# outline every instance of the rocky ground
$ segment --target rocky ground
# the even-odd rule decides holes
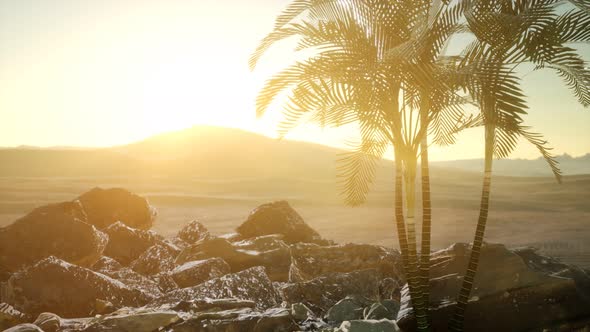
[[[102,189],[96,188],[71,201],[40,207],[6,227],[0,229],[0,331],[111,331],[134,332],[167,331],[414,331],[414,323],[398,251],[380,246],[361,244],[338,244],[320,237],[285,200],[261,205],[231,234],[214,236],[198,221],[189,222],[173,238],[165,238],[150,230],[156,217],[156,210],[143,198],[122,189]],[[499,244],[486,244],[482,253],[480,269],[466,315],[466,331],[590,331],[590,272],[540,255],[532,248],[509,249]],[[456,244],[432,254],[430,305],[435,331],[443,331],[454,307],[454,301],[469,254],[469,245]]]

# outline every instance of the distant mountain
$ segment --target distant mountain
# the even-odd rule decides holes
[[[532,160],[522,159],[510,159],[494,160],[493,169],[495,175],[516,176],[531,176],[535,177],[542,176],[553,176],[551,170],[546,161],[542,158]],[[590,174],[590,153],[579,157],[572,157],[566,154],[557,157],[560,168],[564,175]],[[436,167],[451,168],[468,171],[479,172],[483,169],[483,159],[473,159],[467,160],[441,161],[431,163]]]
[[[208,126],[198,126],[184,130],[161,134],[136,143],[116,147],[99,149],[95,148],[58,148],[44,149],[31,147],[0,149],[0,176],[163,176],[222,179],[227,178],[301,178],[321,180],[333,180],[336,175],[335,169],[337,156],[344,151],[316,144],[285,140],[278,140],[243,130]],[[499,160],[494,163],[495,175],[518,176],[551,176],[551,172],[542,159],[530,160]],[[456,174],[470,172],[480,173],[483,166],[483,160],[450,161],[432,162],[434,176],[439,170],[447,176],[451,173]],[[581,157],[573,158],[566,155],[559,157],[564,174],[590,174],[590,154]],[[391,176],[391,161],[383,161],[378,172]]]

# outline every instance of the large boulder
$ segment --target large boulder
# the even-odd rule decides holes
[[[170,245],[159,243],[149,248],[145,251],[135,260],[129,266],[135,271],[144,275],[154,275],[174,269],[175,265],[175,260],[179,253],[180,252]]]
[[[200,241],[195,244],[184,249],[179,255],[176,260],[176,264],[180,265],[187,262],[217,257],[221,258],[229,264],[232,272],[238,272],[256,266],[265,266],[271,280],[276,281],[287,281],[291,262],[291,256],[289,248],[284,243],[275,249],[264,251],[241,249],[235,246],[224,238],[209,238]]]
[[[254,267],[237,273],[229,274],[208,281],[195,286],[176,290],[168,293],[150,303],[149,307],[156,307],[172,303],[202,298],[218,299],[227,298],[234,298],[244,300],[250,300],[255,302],[258,309],[267,309],[275,306],[280,303],[280,299],[272,283],[268,277],[263,267]]]
[[[21,268],[32,264],[49,256],[55,256],[71,263],[83,266],[91,266],[100,258],[105,249],[108,239],[107,235],[99,231],[93,226],[76,217],[76,212],[69,211],[61,205],[52,206],[39,208],[8,226],[0,229],[0,262],[1,270],[15,271]]]
[[[472,297],[469,302],[465,313],[464,330],[488,332],[497,331],[576,331],[590,322],[590,301],[580,296],[576,289],[575,284],[571,279],[556,278],[550,282],[539,284],[480,297]],[[455,307],[455,302],[446,302],[435,306],[431,305],[430,311],[433,331],[446,330],[446,326],[454,313]],[[406,287],[402,294],[402,308],[398,316],[398,323],[403,331],[416,331],[416,324],[412,310],[408,307],[409,297]]]
[[[147,230],[151,228],[157,214],[156,210],[148,203],[146,199],[121,188],[101,189],[103,188],[95,188],[76,198],[82,205],[87,217],[87,222],[101,229],[105,228],[114,223],[120,221],[132,228]]]
[[[379,272],[374,269],[358,271],[344,273],[330,273],[308,281],[284,284],[279,289],[282,299],[289,304],[302,303],[309,307],[316,315],[320,316],[324,314],[339,301],[347,297],[351,297],[357,300],[367,302],[362,304],[370,305],[372,303],[380,300],[380,283]]]
[[[590,284],[590,276],[580,274],[565,278],[552,262],[542,263],[545,259],[536,256],[534,252],[523,250],[520,255],[499,244],[485,244],[480,255],[480,263],[469,302],[465,314],[465,331],[534,331],[547,329],[552,330],[558,325],[568,321],[590,321],[590,299],[585,285]],[[446,325],[453,314],[455,306],[455,300],[462,283],[462,277],[469,259],[470,247],[465,244],[456,244],[448,248],[432,254],[432,263],[430,287],[430,307],[434,330],[445,329]],[[399,325],[404,331],[414,331],[415,321],[410,304],[409,293],[406,285],[402,292],[401,308],[398,315]],[[526,257],[529,264],[525,263],[522,257]],[[571,326],[564,330],[574,330]]]
[[[35,315],[48,311],[53,312],[63,317],[81,317],[88,316],[94,309],[97,298],[108,301],[119,307],[126,306],[141,306],[150,300],[143,292],[133,289],[114,279],[82,267],[76,266],[54,257],[49,257],[26,269],[13,274],[4,287],[3,292],[6,302],[12,305],[18,310]]]
[[[176,268],[169,273],[180,289],[197,285],[214,278],[220,277],[226,274],[230,273],[230,266],[222,259],[217,257],[203,260],[188,262]]]
[[[322,240],[319,234],[308,225],[304,221],[300,215],[291,207],[287,201],[278,201],[261,205],[251,212],[246,221],[237,228],[237,232],[246,238],[272,234],[283,234],[285,242],[289,243],[306,242],[321,242]]]
[[[129,268],[123,266],[115,260],[109,257],[103,256],[98,262],[93,265],[91,269],[96,272],[103,274],[119,281],[131,288],[136,289],[144,293],[148,297],[152,299],[161,296],[162,294],[161,288],[158,281],[154,280],[136,272]]]
[[[521,288],[554,281],[554,277],[529,268],[522,258],[501,244],[485,244],[482,248],[478,270],[475,280],[471,296],[476,297],[481,297],[492,294],[501,293],[509,289]],[[457,243],[445,249],[436,252],[431,255],[430,277],[432,282],[430,294],[430,301],[435,304],[445,301],[453,301],[457,295],[461,286],[463,276],[467,268],[470,254],[470,245],[463,243]]]
[[[310,244],[298,244],[291,246],[292,261],[293,267],[297,269],[297,280],[291,281],[300,281],[309,280],[327,273],[338,272],[348,272],[367,269],[376,269],[385,277],[392,277],[397,280],[402,278],[397,271],[402,271],[399,265],[401,261],[399,252],[394,250],[379,246],[362,244],[352,244],[328,246],[327,247]]]
[[[132,228],[120,222],[116,222],[107,227],[104,231],[109,237],[108,245],[105,250],[105,255],[115,259],[124,265],[127,265],[136,259],[148,249],[154,245],[162,242],[162,238],[152,232]]]

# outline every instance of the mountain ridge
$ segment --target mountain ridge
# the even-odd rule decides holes
[[[279,140],[241,129],[211,126],[194,126],[183,130],[161,133],[133,143],[105,148],[60,147],[46,148],[37,148],[29,146],[18,148],[0,148],[0,176],[55,175],[65,176],[72,175],[177,174],[205,177],[210,176],[223,178],[227,176],[242,177],[265,175],[269,177],[315,177],[319,178],[336,177],[335,164],[339,154],[346,151],[314,143],[290,140]],[[506,176],[553,176],[542,157],[535,159],[506,159],[494,161],[494,174]],[[576,158],[566,154],[557,157],[565,175],[590,174],[590,153]],[[479,173],[483,167],[483,159],[465,159],[461,160],[431,162],[431,167],[464,172]],[[385,159],[379,168],[386,168],[391,161]]]

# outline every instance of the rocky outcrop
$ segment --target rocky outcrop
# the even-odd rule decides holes
[[[19,310],[36,315],[48,311],[53,312],[63,317],[82,317],[90,315],[94,308],[96,299],[107,300],[117,306],[141,306],[150,300],[145,294],[137,290],[132,289],[120,282],[111,278],[82,267],[76,266],[54,257],[49,257],[30,267],[13,275],[4,287],[5,301]]]
[[[213,258],[204,260],[188,262],[176,268],[169,273],[179,288],[184,288],[194,286],[204,282],[224,275],[230,273],[230,267],[222,258]]]
[[[478,271],[486,271],[476,275],[473,291],[465,315],[465,331],[509,331],[550,330],[565,321],[590,321],[590,300],[584,292],[584,276],[578,276],[578,280],[556,275],[550,272],[554,266],[546,269],[536,269],[529,267],[544,260],[533,255],[530,251],[521,256],[499,244],[486,244],[482,249]],[[431,270],[430,304],[434,330],[445,328],[453,313],[456,297],[462,281],[462,268],[464,272],[469,255],[469,246],[462,244],[456,244],[432,255],[433,268]],[[402,292],[402,307],[398,315],[399,325],[404,331],[412,331],[416,328],[412,311],[409,306],[409,298],[406,286]],[[525,263],[522,256],[528,256],[531,266]],[[590,282],[590,278],[586,277],[585,282]]]
[[[310,243],[322,241],[320,235],[308,225],[304,221],[300,215],[285,201],[278,201],[261,205],[251,212],[246,221],[237,228],[237,232],[245,238],[255,237],[264,235],[275,234],[280,234],[284,236],[284,241],[288,243],[306,242]]]
[[[108,331],[131,332],[152,332],[169,326],[180,321],[181,319],[177,312],[169,311],[146,309],[133,309],[125,308],[108,315],[99,317],[90,322],[83,332],[97,332]]]
[[[201,298],[209,298],[213,299],[232,298],[255,301],[257,309],[267,309],[276,306],[280,301],[277,293],[272,283],[268,277],[263,267],[254,267],[237,273],[229,274],[207,281],[196,286],[176,290],[168,293],[150,303],[149,306],[156,307],[166,304],[175,303],[182,301],[188,301]]]
[[[162,242],[162,238],[152,232],[131,228],[120,222],[115,222],[103,231],[110,237],[104,253],[105,255],[115,259],[123,265],[128,265],[142,254],[149,248],[156,244]]]
[[[74,264],[88,267],[95,263],[102,255],[107,244],[108,237],[93,226],[75,217],[73,212],[61,211],[65,209],[60,204],[49,207],[39,208],[8,226],[0,229],[0,266],[4,266],[6,270],[15,271],[21,268],[35,263],[40,260],[50,256],[54,256]]]
[[[131,269],[139,273],[147,276],[154,275],[174,269],[175,265],[175,260],[180,251],[177,250],[170,245],[161,244],[157,244],[150,247],[145,251],[135,260],[130,265]]]
[[[52,313],[46,313],[41,313],[34,322],[33,324],[37,325],[40,328],[45,332],[58,332],[61,327],[61,319],[59,316]]]
[[[360,244],[352,244],[328,246],[321,246],[310,244],[298,244],[291,246],[292,262],[294,266],[292,268],[297,269],[297,273],[292,276],[296,279],[291,281],[302,281],[309,280],[328,273],[337,272],[348,272],[367,269],[376,269],[382,277],[392,277],[396,279],[402,278],[397,271],[401,271],[401,267],[396,266],[400,263],[400,255],[397,251],[379,246]]]
[[[132,228],[146,230],[151,228],[155,220],[157,214],[156,209],[149,205],[146,199],[121,188],[101,189],[103,188],[95,188],[76,198],[81,204],[87,216],[87,222],[101,229],[105,228],[118,221]]]
[[[187,224],[177,233],[176,238],[181,241],[188,245],[194,244],[202,240],[207,239],[211,236],[209,232],[205,226],[198,221],[194,220]]]
[[[275,249],[265,251],[261,251],[240,249],[225,239],[220,237],[202,240],[191,246],[184,249],[176,259],[176,263],[180,265],[190,261],[200,260],[217,257],[221,258],[229,264],[232,272],[238,272],[256,266],[264,266],[271,280],[276,281],[287,281],[291,262],[291,257],[289,248],[284,244]]]
[[[210,331],[246,331],[261,332],[266,331],[287,332],[296,330],[297,326],[293,320],[289,310],[281,308],[274,308],[261,312],[248,308],[243,308],[223,311],[199,313],[179,324],[172,327],[170,331],[175,332]]]
[[[379,300],[380,296],[379,287],[380,282],[378,270],[373,269],[357,271],[346,273],[331,273],[316,278],[309,281],[285,284],[279,288],[283,300],[290,304],[295,303],[303,303],[316,313],[320,317],[339,301],[349,296],[359,300],[363,300],[366,305]]]

